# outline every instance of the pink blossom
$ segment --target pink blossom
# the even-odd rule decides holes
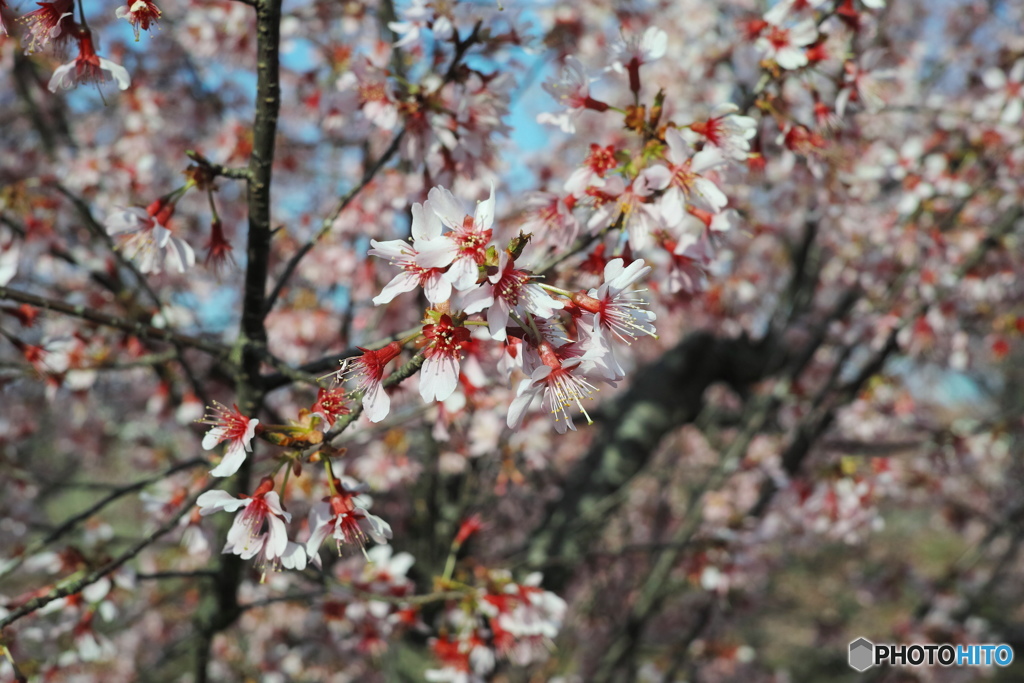
[[[240,511],[236,516],[227,534],[227,540],[222,553],[239,555],[243,559],[250,559],[260,554],[265,562],[272,564],[287,553],[289,543],[285,522],[290,522],[292,516],[283,510],[277,493],[273,490],[275,482],[269,477],[264,477],[252,495],[236,498],[226,491],[214,490],[203,493],[197,500],[201,515],[206,516],[222,510],[228,512]],[[263,533],[264,524],[268,530]]]
[[[843,86],[836,97],[835,108],[837,115],[842,117],[851,103],[858,103],[868,112],[877,112],[884,106],[882,81],[892,77],[895,72],[891,69],[879,69],[878,65],[883,55],[883,50],[873,49],[864,52],[857,61],[849,60],[844,63]]]
[[[1001,69],[993,68],[987,70],[981,75],[985,86],[994,91],[987,102],[998,114],[1001,122],[1011,124],[1020,122],[1024,109],[1024,59],[1018,59],[1007,73]]]
[[[111,61],[97,55],[93,46],[91,34],[88,30],[80,29],[77,35],[79,50],[79,55],[72,61],[56,68],[48,84],[48,89],[55,93],[60,86],[67,89],[82,83],[104,83],[107,79],[103,72],[109,73],[121,90],[126,90],[130,85],[131,79],[125,68]]]
[[[653,322],[656,318],[655,314],[647,309],[644,299],[635,294],[627,293],[627,289],[650,272],[652,267],[645,265],[642,259],[635,260],[627,267],[623,266],[623,259],[618,258],[607,262],[604,273],[605,281],[600,287],[585,294],[579,293],[573,296],[573,302],[584,311],[583,322],[589,324],[594,333],[603,337],[604,347],[614,350],[614,338],[628,345],[641,335],[656,336]],[[625,373],[611,351],[610,365],[617,376],[622,377]]]
[[[590,150],[582,166],[574,171],[565,183],[564,189],[577,198],[583,197],[590,187],[603,187],[605,183],[604,176],[619,166],[619,162],[615,157],[615,147],[611,145],[604,147],[591,143]]]
[[[536,192],[527,196],[525,203],[529,207],[525,221],[520,229],[523,233],[533,233],[554,249],[569,249],[579,233],[579,223],[571,210],[575,203],[575,198],[571,195],[564,198],[552,193],[544,192]]]
[[[205,246],[207,253],[205,261],[205,265],[212,268],[215,272],[219,273],[230,264],[234,265],[234,259],[232,255],[233,248],[224,233],[223,226],[219,219],[214,219],[211,224],[211,232],[210,237]]]
[[[677,226],[683,220],[688,203],[694,204],[699,208],[715,213],[723,209],[729,200],[715,183],[702,175],[721,166],[725,161],[719,149],[710,145],[691,157],[690,149],[677,130],[669,128],[665,135],[667,146],[666,156],[667,166],[660,165],[650,166],[641,173],[641,177],[646,178],[652,188],[658,190],[667,189],[661,201],[662,214],[670,227]]]
[[[574,406],[586,416],[588,423],[592,422],[583,404],[583,400],[593,400],[594,394],[599,390],[590,380],[592,366],[578,357],[560,359],[551,344],[543,342],[539,349],[543,363],[533,371],[530,377],[521,381],[517,389],[516,396],[510,406],[507,421],[508,427],[516,431],[520,427],[527,411],[537,398],[541,398],[542,409],[553,416],[556,431],[560,434],[575,429],[570,411]]]
[[[17,272],[20,254],[20,248],[18,243],[13,240],[13,237],[8,241],[0,236],[0,286],[7,285],[14,277]]]
[[[311,533],[306,545],[306,552],[311,557],[317,557],[323,541],[329,536],[333,536],[340,556],[342,543],[358,545],[363,552],[368,537],[380,544],[386,544],[392,536],[391,528],[384,520],[368,512],[369,501],[365,497],[345,488],[342,482],[335,480],[337,492],[311,508],[308,521]]]
[[[74,0],[57,0],[53,2],[38,2],[39,9],[27,13],[22,19],[26,27],[27,34],[24,40],[26,53],[31,54],[45,48],[52,40],[59,51],[73,36],[74,30],[76,25],[73,18]]]
[[[412,245],[403,240],[393,240],[382,242],[371,240],[371,248],[368,253],[383,258],[387,258],[391,264],[402,269],[373,300],[375,305],[390,303],[397,295],[422,287],[427,298],[432,304],[439,304],[449,299],[452,292],[452,284],[443,267],[428,267],[419,262],[421,258],[420,249],[427,245],[441,242],[441,224],[431,207],[429,201],[423,205],[415,203],[412,208],[412,234],[414,241]]]
[[[496,600],[498,607],[496,616],[492,618],[492,623],[502,634],[509,637],[503,644],[506,655],[515,665],[524,666],[537,661],[543,661],[547,658],[555,638],[561,629],[567,610],[567,603],[554,593],[540,589],[542,575],[536,572],[531,574],[520,584],[511,583],[505,586],[504,593],[516,599],[505,601]]]
[[[454,392],[458,384],[462,348],[470,339],[469,329],[464,326],[456,326],[449,315],[441,315],[437,323],[425,325],[422,332],[429,342],[423,351],[425,359],[420,372],[420,393],[424,401],[444,401]]]
[[[148,31],[152,25],[157,23],[162,13],[151,0],[127,0],[127,4],[117,8],[116,17],[126,19],[133,27],[136,41],[140,40],[140,29]]]
[[[668,291],[673,294],[679,292],[696,293],[705,289],[707,281],[707,269],[711,262],[712,248],[705,235],[695,235],[691,233],[685,233],[677,239],[666,238],[662,243],[665,249],[670,252],[671,258],[667,284]]]
[[[537,122],[557,125],[566,133],[575,133],[575,121],[586,108],[602,113],[609,108],[607,104],[591,97],[589,87],[590,81],[582,64],[577,58],[570,56],[565,59],[563,68],[559,76],[548,79],[541,85],[565,110],[557,114],[543,113],[537,116]]]
[[[489,198],[477,204],[474,214],[470,216],[464,205],[446,189],[440,186],[432,188],[428,195],[428,205],[434,217],[427,217],[428,211],[424,211],[424,220],[439,221],[451,231],[440,236],[440,225],[416,244],[419,251],[416,261],[420,267],[449,268],[444,276],[457,290],[464,291],[476,285],[479,275],[479,266],[485,261],[487,248],[491,239],[495,212],[495,189],[492,182]]]
[[[380,349],[374,350],[359,347],[364,353],[359,357],[345,360],[337,374],[338,379],[342,381],[352,378],[357,380],[358,390],[362,392],[362,406],[370,422],[378,422],[384,419],[390,411],[390,399],[382,385],[384,367],[401,353],[401,346],[396,342],[392,342]]]
[[[422,0],[413,0],[412,4],[401,11],[401,21],[389,22],[388,26],[400,39],[394,43],[394,47],[404,47],[413,43],[419,39],[421,30],[429,29],[437,41],[447,41],[453,36],[455,31],[450,17],[443,14],[438,10],[439,4]]]
[[[182,273],[195,264],[195,253],[189,244],[176,236],[147,210],[137,207],[119,208],[106,217],[105,226],[109,234],[118,238],[120,247],[127,258],[134,260],[139,264],[139,270],[144,273],[160,273],[169,265]]]
[[[386,69],[376,65],[368,57],[361,57],[352,61],[350,68],[337,79],[336,88],[343,93],[349,93],[353,98],[350,106],[352,110],[359,106],[368,121],[378,128],[385,130],[393,130],[398,124],[399,114],[397,105],[388,83]]]
[[[754,118],[737,114],[739,108],[733,103],[724,103],[715,108],[708,120],[694,123],[689,126],[690,130],[703,136],[709,144],[719,149],[725,158],[738,161],[745,161],[749,155],[750,145],[749,140],[756,135],[756,122]]]
[[[788,28],[769,21],[766,30],[756,42],[756,46],[762,51],[766,59],[774,60],[779,67],[791,70],[806,66],[809,60],[803,48],[813,43],[818,37],[818,32],[814,20],[806,19],[793,26]]]
[[[478,287],[465,294],[462,302],[465,313],[471,314],[487,310],[488,329],[493,340],[502,341],[506,339],[506,329],[510,316],[514,312],[519,315],[531,314],[546,319],[564,307],[564,303],[554,299],[538,284],[532,281],[533,277],[529,272],[515,268],[515,264],[508,252],[503,250],[499,256],[499,266],[491,268],[487,280]]]
[[[633,93],[638,93],[640,89],[639,67],[651,63],[663,57],[667,50],[668,36],[665,31],[657,27],[651,26],[639,37],[634,36],[628,39],[623,35],[611,48],[612,62],[609,68],[619,73],[629,73],[630,88]]]
[[[214,407],[207,409],[211,412],[200,423],[214,425],[203,438],[202,447],[206,450],[210,450],[226,440],[228,445],[220,464],[211,471],[211,475],[219,477],[232,476],[240,467],[245,458],[245,453],[253,451],[251,442],[259,427],[259,419],[245,417],[235,405],[232,411],[214,400]]]
[[[822,6],[826,0],[781,0],[765,13],[764,18],[769,24],[781,25],[791,14],[805,13],[805,14]]]
[[[600,202],[588,222],[588,230],[597,231],[614,224],[621,219],[621,227],[627,231],[630,247],[635,250],[643,249],[648,245],[651,233],[662,226],[662,214],[651,200],[655,188],[649,181],[649,174],[642,173],[627,186],[620,176],[611,176],[600,190],[590,192],[591,196],[597,198]]]

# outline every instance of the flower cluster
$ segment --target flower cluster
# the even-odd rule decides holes
[[[282,566],[298,570],[304,569],[307,563],[306,551],[304,547],[289,540],[285,523],[291,521],[291,515],[282,508],[278,494],[274,490],[273,478],[264,477],[252,495],[243,494],[237,498],[224,491],[218,490],[204,492],[197,500],[201,515],[206,516],[219,511],[238,512],[228,532],[223,553],[239,555],[243,559],[255,558],[256,566],[263,570],[264,577],[267,569],[278,569]]]
[[[229,533],[222,553],[239,555],[243,559],[255,559],[256,566],[264,571],[284,568],[302,570],[310,562],[320,567],[319,547],[328,536],[334,537],[339,555],[344,544],[358,546],[365,555],[365,542],[369,538],[385,546],[392,534],[390,526],[383,520],[367,511],[371,504],[370,498],[359,493],[364,488],[348,477],[332,480],[332,494],[311,508],[309,515],[310,537],[302,544],[289,540],[286,523],[291,521],[291,514],[285,511],[271,477],[264,477],[252,495],[243,494],[237,498],[222,490],[207,491],[197,499],[200,515],[205,516],[221,511],[238,512]]]
[[[498,660],[505,659],[522,666],[546,660],[553,645],[553,639],[559,631],[566,612],[566,602],[555,594],[539,588],[543,576],[539,573],[530,574],[522,583],[515,583],[507,572],[492,570],[485,577],[484,585],[459,603],[452,605],[445,615],[445,620],[450,627],[431,642],[432,650],[442,667],[426,672],[427,681],[461,681],[482,679],[492,673]]]
[[[650,118],[643,119],[645,108],[634,106],[626,108],[624,125],[642,135],[648,143],[639,155],[620,144],[604,146],[592,143],[590,153],[563,185],[564,195],[549,193],[534,196],[527,225],[554,249],[570,249],[582,224],[593,237],[625,231],[631,251],[643,251],[655,246],[668,253],[668,276],[670,291],[695,291],[703,287],[704,275],[715,257],[714,233],[730,229],[735,212],[727,208],[729,201],[720,185],[725,172],[751,159],[751,142],[757,133],[755,119],[741,114],[736,106],[728,103],[717,106],[708,118],[681,125],[659,126],[660,100],[651,109]],[[569,56],[562,73],[545,83],[545,89],[567,108],[560,113],[538,115],[538,122],[556,124],[569,133],[575,129],[575,123],[586,110],[605,115],[623,111],[593,99],[590,90],[591,79],[579,59]],[[630,90],[638,100],[642,86],[641,67],[653,63],[666,53],[666,36],[660,29],[650,28],[639,38],[623,39],[613,47],[611,63],[604,71],[628,74]]]
[[[651,270],[638,260],[625,267],[622,259],[611,259],[606,269],[606,282],[599,289],[574,293],[543,284],[537,274],[521,263],[527,238],[516,238],[504,249],[493,242],[495,202],[493,185],[488,199],[479,202],[472,212],[443,187],[432,188],[425,203],[413,205],[412,243],[401,240],[386,242],[371,241],[370,254],[385,258],[401,270],[374,300],[378,304],[389,302],[400,293],[420,288],[434,308],[426,313],[429,321],[422,329],[424,363],[420,378],[420,394],[425,401],[445,401],[457,388],[463,349],[471,340],[468,324],[486,325],[489,340],[524,346],[515,363],[527,375],[509,412],[509,426],[517,428],[534,399],[542,396],[544,408],[554,416],[557,430],[574,429],[571,413],[578,409],[585,414],[584,400],[592,398],[597,382],[614,383],[624,375],[614,350],[615,343],[629,342],[641,335],[654,335],[654,314],[645,308],[644,300],[626,291]],[[364,402],[372,421],[386,416],[378,352],[365,352],[360,364]],[[569,328],[577,330],[577,340],[564,343]],[[395,343],[385,361],[399,352]],[[468,320],[478,314],[483,320]]]

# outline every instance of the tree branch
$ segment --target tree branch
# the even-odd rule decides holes
[[[96,311],[81,305],[72,305],[6,287],[0,287],[0,298],[29,304],[38,308],[80,318],[101,325],[122,330],[137,336],[197,349],[223,360],[230,351],[224,346],[192,336],[177,333],[126,318]]]
[[[81,523],[96,514],[108,505],[129,494],[142,489],[180,471],[209,463],[205,458],[198,457],[175,465],[155,475],[115,489],[91,506],[79,513],[69,518],[55,528],[48,534],[22,551],[19,556],[0,571],[0,580],[17,569],[24,560],[58,539]]]
[[[257,415],[260,411],[265,393],[260,372],[262,359],[266,356],[266,330],[264,324],[267,278],[271,241],[271,185],[280,102],[279,46],[282,0],[259,0],[255,3],[257,43],[256,49],[257,85],[253,131],[253,148],[248,165],[247,192],[248,221],[247,262],[242,300],[240,332],[235,348],[240,359],[236,385],[237,402],[244,415]],[[194,652],[194,683],[207,682],[211,645],[215,634],[229,627],[239,616],[238,589],[241,581],[244,562],[237,554],[222,555],[212,583],[194,614],[194,622],[198,637]],[[254,458],[246,458],[234,478],[234,493],[248,493]],[[226,521],[218,527],[221,533],[226,532]]]
[[[400,142],[405,132],[404,128],[397,133],[388,147],[381,155],[364,173],[360,182],[343,196],[329,214],[323,220],[317,233],[298,250],[288,262],[266,302],[264,315],[268,314],[297,267],[299,263],[330,230],[334,223],[343,211],[372,180],[380,170],[398,150]]]
[[[549,557],[570,557],[574,562],[585,554],[604,511],[603,501],[617,492],[646,465],[664,436],[674,429],[695,419],[701,409],[704,390],[714,382],[725,382],[739,391],[782,368],[786,356],[773,336],[756,342],[744,337],[737,339],[720,339],[707,332],[699,332],[689,336],[655,363],[641,370],[628,390],[611,401],[607,413],[617,415],[617,420],[607,422],[587,453],[574,467],[563,487],[563,497],[549,505],[544,520],[532,534],[528,552],[529,565],[544,565]],[[565,566],[545,575],[545,585],[557,592],[564,587],[571,575]]]
[[[199,493],[192,498],[175,514],[153,532],[120,555],[101,567],[90,572],[81,578],[57,588],[45,595],[33,599],[13,610],[0,620],[0,630],[25,616],[34,612],[55,600],[75,594],[111,573],[133,558],[161,537],[176,527],[179,519],[195,505]],[[204,490],[213,486],[208,486]]]

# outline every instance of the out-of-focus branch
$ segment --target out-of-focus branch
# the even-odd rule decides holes
[[[703,521],[700,509],[706,493],[719,487],[737,469],[751,442],[774,412],[781,398],[790,388],[790,380],[780,382],[772,393],[759,397],[748,410],[748,417],[740,434],[731,442],[714,469],[690,494],[682,523],[673,535],[667,548],[659,553],[652,569],[643,584],[621,628],[620,633],[605,653],[598,670],[592,679],[596,683],[613,680],[615,671],[630,657],[641,637],[645,625],[667,594],[670,574],[679,556],[697,533]]]
[[[12,610],[0,620],[0,630],[56,600],[76,594],[119,568],[167,533],[176,527],[180,518],[192,509],[198,495],[189,499],[186,504],[152,533],[109,562],[78,579],[60,586],[43,596],[37,597]]]
[[[360,182],[341,197],[330,213],[322,220],[320,228],[314,236],[304,243],[288,262],[266,302],[265,313],[269,313],[300,262],[330,230],[336,220],[344,210],[373,179],[381,169],[394,155],[398,151],[400,142],[405,132],[404,128],[397,133],[388,147],[375,162],[366,169]]]
[[[366,169],[360,182],[339,199],[332,211],[325,217],[318,232],[292,256],[267,300],[264,315],[269,313],[300,262],[329,231],[342,212],[372,180],[386,163],[391,159],[398,150],[406,130],[403,126],[395,136],[389,145],[377,160]],[[463,40],[456,34],[454,38],[455,48],[451,61],[439,87],[442,87],[455,79],[462,61],[469,49],[481,39],[482,22],[477,22],[469,35]]]
[[[293,369],[268,355],[264,360],[274,367],[278,368],[280,372],[264,377],[263,384],[266,391],[271,391],[282,387],[294,382],[307,382],[313,378],[338,368],[339,363],[347,359],[357,357],[363,353],[362,349],[377,350],[393,342],[408,337],[421,328],[417,326],[394,334],[361,347],[353,347],[339,353],[316,360]]]
[[[607,422],[587,453],[575,466],[565,482],[563,497],[549,506],[544,520],[532,535],[528,553],[528,563],[543,566],[549,557],[579,558],[585,553],[603,514],[602,501],[618,491],[647,464],[664,436],[674,429],[693,420],[701,410],[705,388],[716,382],[725,382],[739,391],[779,370],[786,358],[774,336],[756,342],[745,337],[737,339],[720,339],[708,332],[699,332],[689,336],[655,363],[641,370],[628,390],[611,401],[606,413],[616,415],[616,420]],[[563,587],[570,576],[563,568],[545,574],[546,586],[557,591]]]
[[[872,378],[882,371],[886,362],[898,349],[897,338],[901,330],[926,313],[931,304],[927,302],[922,302],[903,315],[902,323],[891,331],[885,342],[861,368],[854,378],[835,389],[841,370],[852,351],[852,347],[846,347],[831,376],[814,401],[817,408],[799,424],[793,437],[781,458],[783,468],[790,477],[797,473],[814,445],[833,423],[839,409],[850,402]],[[1003,214],[986,237],[955,271],[954,281],[958,282],[981,262],[988,251],[999,245],[1003,237],[1011,231],[1022,214],[1022,207],[1013,207]],[[754,517],[763,515],[779,486],[773,479],[765,479],[759,499],[748,514]],[[894,297],[902,287],[902,277],[891,290]],[[957,211],[963,210],[962,204]]]
[[[215,576],[215,572],[208,570],[193,570],[189,571],[164,571],[149,573],[136,573],[135,579],[142,581],[157,581],[171,579],[208,579]]]
[[[29,545],[19,556],[0,571],[0,580],[17,569],[25,559],[35,554],[73,529],[80,523],[88,519],[110,504],[127,495],[140,490],[178,472],[198,466],[208,464],[205,458],[198,457],[175,465],[155,475],[115,489],[91,506],[64,521],[44,537]]]
[[[41,309],[76,317],[101,325],[126,331],[137,336],[166,342],[200,350],[219,358],[227,357],[229,351],[226,347],[210,341],[160,328],[123,317],[99,312],[80,305],[72,305],[6,287],[0,287],[0,298],[28,304]]]

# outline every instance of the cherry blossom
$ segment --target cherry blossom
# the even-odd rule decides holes
[[[350,70],[340,75],[335,85],[339,92],[349,94],[352,98],[351,109],[359,108],[368,121],[377,127],[386,130],[392,130],[398,125],[399,115],[398,106],[389,86],[386,69],[373,63],[370,58],[360,58],[353,61]]]
[[[228,265],[234,263],[234,258],[232,254],[233,249],[230,243],[225,236],[222,223],[219,219],[215,219],[211,225],[211,232],[210,237],[205,246],[207,253],[205,261],[206,265],[218,272]]]
[[[650,182],[651,173],[643,172],[627,186],[620,176],[611,176],[603,186],[591,190],[588,195],[599,202],[588,222],[588,230],[598,231],[621,222],[619,226],[627,231],[630,247],[637,250],[645,248],[650,240],[650,234],[663,226],[664,211],[659,209],[653,196],[656,189]]]
[[[530,209],[526,219],[521,228],[522,232],[547,236],[546,240],[554,249],[569,249],[579,233],[579,222],[573,213],[572,209],[576,201],[572,195],[563,198],[553,193],[543,192],[536,192],[526,197],[525,202]]]
[[[199,496],[197,503],[202,517],[221,511],[238,512],[228,532],[223,553],[239,555],[243,559],[260,558],[259,566],[269,565],[274,566],[287,555],[289,564],[295,564],[294,549],[289,552],[289,543],[285,522],[291,522],[291,515],[283,510],[278,494],[274,490],[273,478],[264,477],[251,496],[243,494],[239,499],[225,491],[219,490],[208,491]]]
[[[312,413],[321,417],[330,427],[334,426],[338,418],[352,412],[347,403],[347,393],[342,389],[327,389],[321,386],[318,390],[318,396],[311,409]]]
[[[608,105],[590,96],[590,80],[583,65],[576,57],[568,56],[558,77],[552,77],[543,83],[543,87],[557,102],[565,107],[565,111],[556,114],[544,113],[537,115],[538,123],[547,123],[559,126],[565,133],[574,133],[576,129],[576,121],[585,109],[589,109],[598,112],[608,111]]]
[[[48,84],[48,89],[54,93],[61,87],[66,89],[74,87],[81,83],[101,83],[107,80],[104,72],[108,73],[116,82],[120,90],[125,90],[129,88],[131,81],[129,74],[125,68],[105,58],[99,57],[96,53],[93,45],[91,33],[85,29],[79,29],[76,35],[78,43],[79,53],[75,60],[59,66],[54,72]]]
[[[507,251],[501,251],[498,265],[490,267],[487,279],[476,288],[465,293],[462,302],[465,313],[471,314],[486,310],[489,333],[494,340],[501,341],[506,340],[506,330],[510,317],[514,313],[520,316],[533,315],[545,319],[564,307],[564,303],[555,299],[538,284],[532,281],[532,276],[527,270],[516,269],[514,260]]]
[[[214,406],[200,422],[212,426],[203,439],[202,445],[205,450],[210,450],[226,440],[228,444],[220,464],[210,472],[213,476],[226,477],[235,474],[245,459],[245,453],[253,451],[251,442],[259,427],[260,420],[243,415],[236,405],[231,409],[215,401]]]
[[[469,329],[463,326],[456,326],[449,314],[442,314],[436,322],[423,326],[423,334],[428,342],[423,351],[425,358],[421,371],[419,390],[424,401],[444,401],[454,392],[458,385],[461,355],[461,349],[470,339]]]
[[[116,16],[127,20],[133,27],[136,41],[140,40],[140,29],[148,31],[152,25],[157,23],[162,13],[152,0],[127,0],[127,5],[120,6],[116,11]]]
[[[695,234],[688,232],[681,235],[676,239],[667,236],[660,242],[670,255],[670,263],[667,284],[669,291],[674,293],[679,292],[695,293],[704,290],[708,279],[707,272],[714,253],[709,241],[703,233]]]
[[[412,208],[412,234],[414,241],[412,245],[402,239],[380,242],[372,239],[369,254],[388,259],[391,264],[402,269],[373,300],[375,305],[390,303],[397,295],[422,287],[427,298],[432,303],[437,304],[448,300],[452,292],[451,278],[443,267],[426,266],[420,262],[436,260],[423,257],[418,250],[431,248],[440,243],[441,225],[428,200],[426,204],[415,203]]]
[[[584,196],[587,190],[592,187],[603,187],[605,183],[604,178],[606,174],[619,166],[619,162],[615,157],[615,147],[610,145],[605,147],[592,143],[590,147],[590,151],[581,167],[575,170],[569,177],[563,188],[577,198]]]
[[[802,48],[809,46],[818,38],[818,32],[813,19],[806,19],[790,27],[785,27],[780,24],[769,21],[765,31],[756,42],[756,46],[760,49],[766,58],[774,61],[780,68],[793,70],[807,65],[808,61],[807,55]]]
[[[987,88],[995,91],[985,104],[998,114],[999,120],[1008,124],[1019,123],[1024,113],[1024,58],[1017,60],[1007,72],[997,68],[988,69],[981,75]]]
[[[439,669],[428,669],[424,674],[425,680],[435,683],[483,683],[485,679],[473,671],[469,656],[475,644],[468,640],[452,640],[443,636],[431,640],[430,644],[434,655],[443,666]]]
[[[74,0],[56,0],[52,2],[37,2],[39,9],[25,14],[22,20],[26,27],[27,35],[25,41],[25,53],[32,53],[40,51],[53,41],[59,51],[72,38],[76,30],[76,25],[73,18]]]
[[[654,62],[664,56],[667,50],[668,42],[668,34],[663,30],[654,26],[647,28],[639,38],[635,36],[628,38],[622,36],[611,46],[611,54],[612,60],[609,68],[621,73],[628,73],[630,86],[630,90],[634,93],[638,93],[640,89],[640,83],[639,70],[640,66]]]
[[[172,231],[158,222],[158,218],[146,210],[137,207],[117,208],[108,215],[105,221],[107,232],[118,239],[120,247],[128,258],[138,262],[139,270],[144,273],[160,273],[169,266],[182,273],[195,264],[195,254],[190,245],[182,239],[174,235]]]
[[[311,507],[308,520],[311,534],[306,544],[306,552],[311,557],[316,557],[324,540],[330,536],[334,537],[339,555],[342,551],[342,543],[356,545],[365,553],[365,544],[368,538],[385,545],[392,536],[391,528],[384,520],[368,512],[369,500],[355,491],[347,489],[339,480],[336,485],[338,492]]]
[[[396,342],[392,342],[378,350],[360,348],[362,355],[355,358],[342,361],[342,367],[336,374],[340,381],[355,379],[362,395],[361,400],[364,411],[371,422],[378,422],[384,419],[390,411],[390,399],[382,385],[384,367],[401,353],[401,345]]]
[[[505,586],[501,596],[484,596],[485,603],[493,607],[492,627],[496,632],[496,639],[499,648],[503,649],[511,661],[519,665],[527,665],[535,661],[544,661],[553,646],[553,640],[560,630],[567,610],[567,602],[553,593],[539,588],[543,576],[538,572],[530,574],[521,584],[511,583]],[[514,598],[509,601],[506,596]]]
[[[528,411],[537,398],[541,399],[541,408],[552,415],[556,430],[559,434],[575,429],[570,410],[575,407],[590,421],[583,400],[594,400],[594,394],[599,390],[590,380],[599,378],[594,376],[594,365],[578,357],[560,359],[552,345],[544,341],[539,348],[542,364],[533,371],[530,377],[521,381],[509,409],[507,424],[513,430],[518,430]]]
[[[879,13],[881,0],[775,0],[765,3],[541,3],[520,8],[485,2],[319,3],[181,2],[164,18],[160,0],[118,0],[108,6],[0,1],[4,56],[87,40],[75,57],[38,54],[0,73],[20,104],[5,111],[0,197],[0,445],[6,480],[0,507],[0,620],[5,636],[0,679],[108,681],[146,679],[378,680],[395,672],[432,680],[769,680],[792,668],[791,653],[754,651],[781,617],[815,613],[784,595],[793,578],[824,571],[851,619],[795,622],[815,643],[847,643],[851,624],[892,621],[877,637],[909,642],[1006,640],[980,586],[999,574],[998,598],[1019,602],[1013,525],[1023,424],[1014,410],[1024,329],[1020,208],[1023,204],[1019,3],[997,3],[999,12],[910,0]],[[60,66],[56,85],[114,76],[99,54],[130,69],[131,86],[112,103],[102,87],[59,96],[35,87],[39,68]],[[910,539],[947,548],[926,563],[899,549]],[[209,492],[210,470],[232,476],[233,488]],[[208,395],[245,409],[216,406],[197,430]],[[857,572],[865,543],[881,571]],[[512,578],[524,562],[551,572]],[[970,568],[955,561],[981,539]],[[116,584],[118,574],[138,571],[134,586]],[[201,246],[208,268],[190,268]],[[156,23],[160,40],[138,41]],[[345,467],[367,485],[334,475]]]
[[[869,112],[878,112],[884,104],[883,93],[883,82],[894,77],[894,70],[878,68],[884,52],[874,48],[863,53],[857,61],[849,60],[844,63],[843,87],[836,97],[835,108],[837,116],[842,117],[851,103],[858,103]]]
[[[448,268],[443,278],[459,290],[465,290],[475,286],[479,277],[478,268],[484,261],[487,247],[491,239],[495,208],[494,187],[492,183],[488,199],[478,203],[475,211],[471,217],[465,207],[444,187],[433,187],[428,195],[429,213],[425,208],[422,220],[433,227],[424,233],[424,240],[417,245],[420,251],[416,258],[418,266],[432,268]],[[440,237],[440,223],[451,230]]]
[[[724,157],[736,161],[745,161],[749,155],[750,147],[749,140],[756,135],[756,122],[754,118],[737,114],[739,109],[735,104],[725,103],[715,107],[710,117],[705,121],[700,121],[690,124],[689,129],[705,138],[708,143],[718,148]]]
[[[13,279],[17,272],[18,264],[20,253],[20,248],[17,243],[12,241],[8,243],[4,240],[0,245],[0,279],[0,286],[6,285]]]
[[[387,27],[400,37],[394,47],[404,47],[413,43],[419,39],[421,30],[429,29],[436,39],[442,41],[449,40],[454,33],[454,27],[450,18],[437,10],[437,4],[423,0],[413,0],[412,4],[404,8],[401,13],[401,21],[389,22]]]
[[[604,273],[605,281],[600,287],[586,294],[576,293],[571,300],[585,312],[583,318],[602,339],[602,346],[611,352],[610,364],[616,377],[621,377],[625,374],[613,353],[616,339],[628,345],[640,335],[656,336],[653,322],[656,318],[655,314],[647,309],[644,299],[635,294],[626,293],[628,289],[652,270],[642,259],[637,259],[626,268],[622,259],[613,259],[606,265]]]
[[[690,149],[676,129],[669,129],[665,135],[667,150],[665,155],[668,166],[658,165],[650,166],[641,173],[653,189],[666,191],[661,203],[662,215],[670,227],[678,225],[683,220],[687,206],[691,204],[715,214],[725,207],[728,199],[713,181],[702,175],[721,166],[725,161],[717,147],[709,146],[691,156]]]

